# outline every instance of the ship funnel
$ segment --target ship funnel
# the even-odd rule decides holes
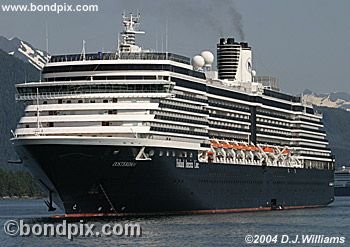
[[[217,46],[217,61],[218,75],[219,79],[231,81],[250,82],[252,81],[252,53],[251,49],[246,42],[237,43],[234,38],[221,38]]]

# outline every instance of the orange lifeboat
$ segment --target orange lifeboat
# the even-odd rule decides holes
[[[231,145],[229,144],[225,144],[227,143],[223,144],[223,148],[231,148]]]
[[[212,142],[211,144],[212,146],[217,148],[221,147],[221,144],[220,144],[216,142]]]
[[[247,150],[254,151],[258,151],[259,150],[256,146],[250,145],[246,147],[249,149]]]
[[[209,155],[213,155],[215,153],[211,151],[208,151],[207,154]]]
[[[239,150],[243,150],[245,147],[241,145],[236,145],[235,148]]]
[[[273,151],[273,148],[269,147],[264,147],[263,150],[265,152],[273,153],[274,149]]]
[[[289,154],[291,152],[287,149],[283,150],[282,154]]]
[[[250,147],[248,146],[242,146],[242,150],[250,150]]]

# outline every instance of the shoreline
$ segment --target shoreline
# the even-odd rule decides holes
[[[2,196],[1,198],[0,196],[0,201],[11,200],[22,200],[24,199],[29,200],[44,199],[47,197],[36,196],[32,197],[33,196]]]

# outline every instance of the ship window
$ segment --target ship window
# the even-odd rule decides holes
[[[163,151],[159,151],[159,156],[163,156]]]
[[[29,125],[27,123],[26,128],[29,128]]]
[[[47,104],[47,101],[44,101],[43,104]]]
[[[70,99],[69,101],[68,99],[66,103],[68,104],[71,103]]]
[[[95,103],[95,100],[90,100],[90,103]]]
[[[166,153],[167,158],[168,157],[170,156],[170,152],[168,150]]]
[[[103,100],[103,103],[108,103],[108,100]]]
[[[83,103],[83,100],[78,100],[78,103]]]
[[[108,110],[108,114],[117,114],[117,110]]]
[[[102,126],[109,126],[110,124],[110,122],[104,121],[102,122]]]
[[[117,103],[119,101],[115,98],[113,98],[112,102],[115,103]]]
[[[54,123],[52,122],[50,122],[46,125],[49,127],[54,127]]]
[[[58,102],[58,104],[62,104],[62,99],[59,99]]]

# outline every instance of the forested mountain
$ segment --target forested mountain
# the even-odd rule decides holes
[[[38,80],[40,77],[39,71],[34,66],[6,53],[0,49],[0,166],[6,165],[9,159],[16,159],[16,157],[12,147],[9,141],[12,135],[10,131],[15,129],[17,121],[23,110],[23,105],[20,103],[16,103],[15,98],[16,91],[15,86],[16,83],[21,83],[28,81]]]

